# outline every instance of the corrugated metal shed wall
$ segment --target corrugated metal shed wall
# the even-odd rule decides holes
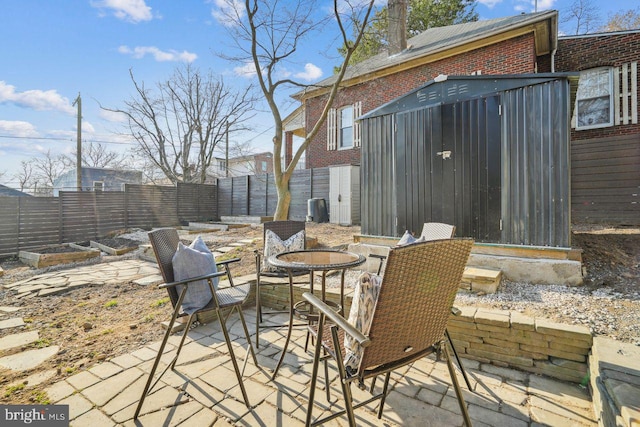
[[[489,123],[501,123],[501,167],[500,179],[501,192],[502,230],[500,236],[488,239],[483,236],[471,236],[487,242],[544,246],[568,247],[570,243],[570,223],[569,98],[569,82],[565,79],[559,79],[520,87],[509,81],[509,89],[483,95],[499,95],[500,109],[494,113],[502,116],[497,121],[482,117]],[[399,236],[399,225],[395,220],[408,206],[406,201],[421,197],[422,184],[418,181],[398,186],[398,166],[394,151],[402,152],[412,145],[415,135],[424,135],[425,145],[435,127],[442,127],[446,121],[442,118],[414,122],[411,129],[404,128],[401,135],[395,131],[396,119],[407,111],[399,111],[392,114],[373,116],[361,120],[363,141],[362,148],[362,233],[366,235]],[[462,126],[482,129],[481,118],[472,114],[460,116],[470,122]],[[433,173],[432,165],[426,162],[414,168],[431,168],[418,173],[424,176]],[[444,104],[463,110],[468,100]],[[421,110],[447,111],[447,108],[430,105]],[[441,194],[430,197],[436,202],[447,195]],[[470,215],[487,215],[486,210],[482,209]],[[482,233],[481,227],[474,227],[471,233]],[[474,96],[471,90],[470,99],[480,99],[482,94]],[[397,194],[401,191],[413,191],[417,194]],[[475,209],[483,205],[479,203],[470,207]],[[456,222],[457,218],[452,218],[446,222]],[[456,146],[455,150],[465,149]],[[443,189],[448,188],[445,181]]]
[[[395,235],[396,199],[394,187],[394,175],[395,171],[393,147],[394,143],[394,115],[385,115],[362,121],[362,140],[368,142],[361,147],[361,232],[366,235],[372,235],[391,236]]]
[[[503,243],[531,245],[568,247],[570,243],[570,209],[569,84],[564,79],[507,91],[502,96],[502,151],[503,155],[502,192]]]

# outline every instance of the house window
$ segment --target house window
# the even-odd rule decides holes
[[[353,107],[349,106],[340,110],[340,121],[339,144],[339,148],[351,148],[353,145]]]
[[[262,161],[261,164],[261,171],[266,172],[267,170],[267,161]]]
[[[362,102],[357,102],[353,104],[345,106],[339,109],[331,108],[328,114],[327,121],[327,150],[348,149],[360,146],[360,123],[356,120],[362,113]]]
[[[95,192],[99,192],[103,191],[104,183],[103,181],[94,181],[93,184],[93,189]]]
[[[580,77],[576,100],[577,113],[576,120],[576,129],[581,130],[613,126],[613,78],[612,69],[608,67],[603,67],[580,72]]]

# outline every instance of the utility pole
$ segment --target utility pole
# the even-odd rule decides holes
[[[81,97],[79,92],[78,96],[72,105],[77,105],[77,148],[76,171],[76,186],[78,192],[82,191],[82,180],[81,151],[82,153],[81,140],[82,131],[81,128],[82,117],[81,108]]]
[[[225,162],[226,176],[228,179],[229,175],[229,123],[227,120],[226,125],[226,147]]]

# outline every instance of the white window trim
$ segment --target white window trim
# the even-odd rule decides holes
[[[607,122],[598,123],[590,125],[580,125],[580,111],[579,109],[581,100],[595,99],[597,98],[580,98],[580,82],[579,84],[578,93],[576,96],[576,106],[575,110],[576,114],[575,126],[576,130],[585,130],[609,127],[614,126],[614,99],[616,94],[614,82],[614,70],[610,67],[600,67],[583,71],[582,73],[594,72],[601,72],[605,70],[608,72],[609,86],[609,93],[608,97],[609,105],[609,117]]]
[[[361,146],[361,127],[360,122],[355,119],[362,115],[362,102],[359,101],[351,105],[346,105],[339,108],[331,108],[328,113],[327,118],[327,151],[340,150],[350,150]],[[342,147],[340,135],[341,129],[340,116],[341,118],[341,111],[346,108],[352,108],[353,119],[352,128],[353,137],[352,140],[352,145],[347,147]]]

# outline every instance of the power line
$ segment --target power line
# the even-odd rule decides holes
[[[0,138],[15,139],[38,140],[47,140],[65,142],[73,142],[74,140],[73,138],[51,137],[30,137],[22,136],[4,135],[0,135]],[[133,142],[125,142],[113,141],[90,139],[83,139],[82,142],[95,143],[113,144],[122,145],[131,145]]]

